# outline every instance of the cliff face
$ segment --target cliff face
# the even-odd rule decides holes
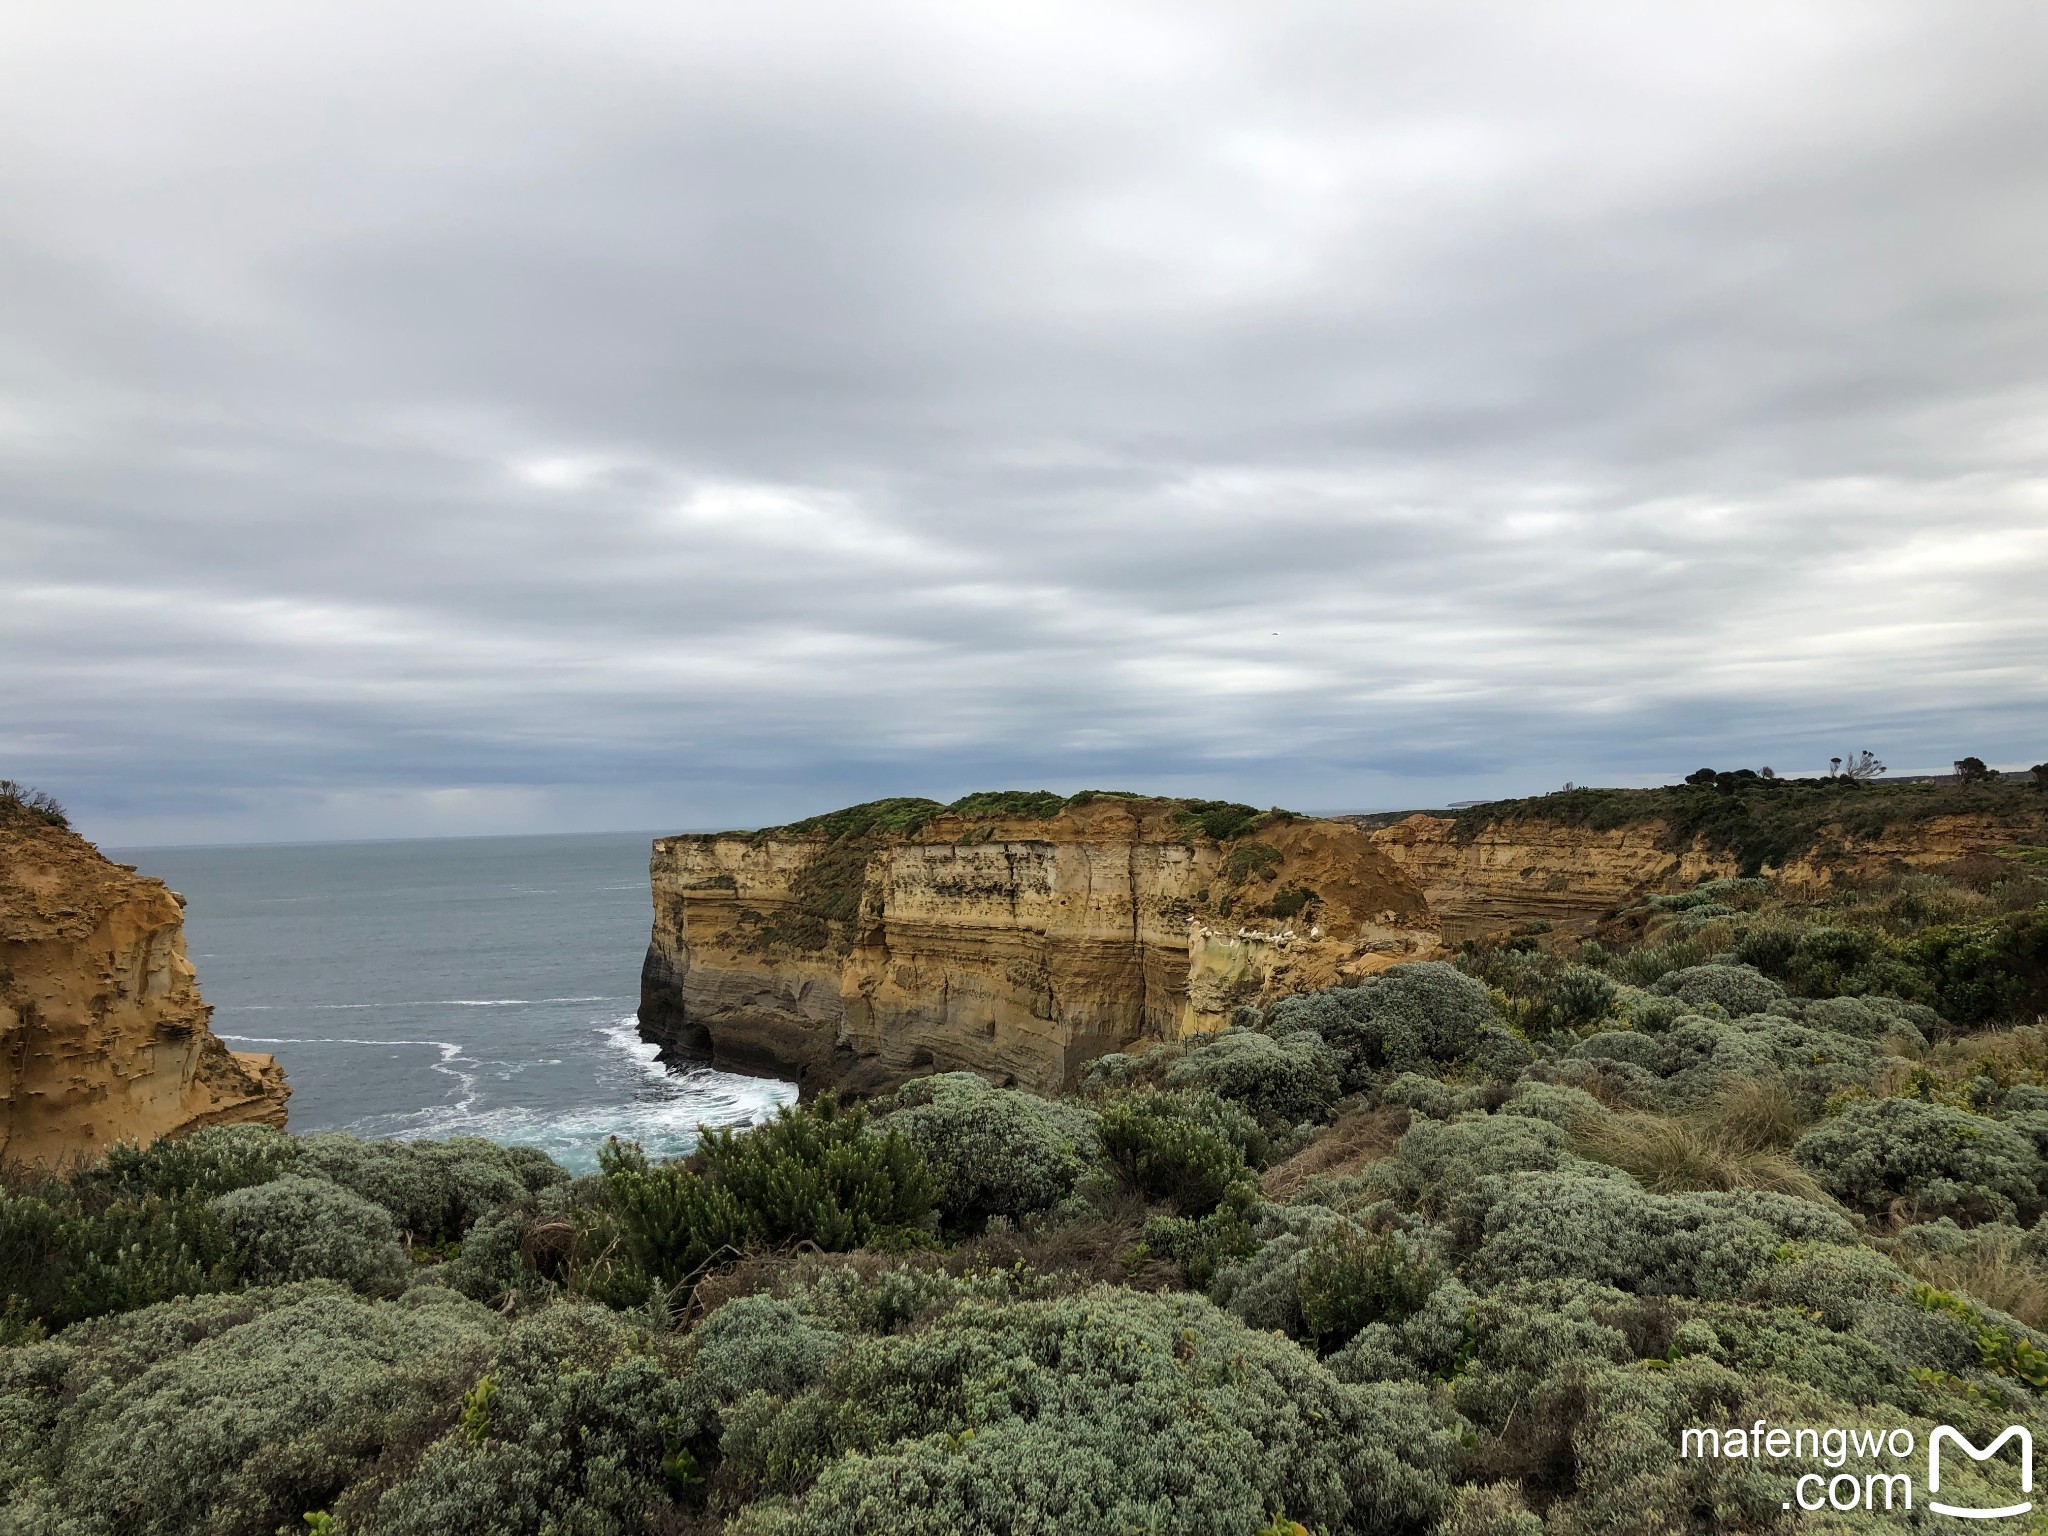
[[[1069,1084],[1089,1058],[1135,1043],[1222,1027],[1235,1006],[1324,985],[1543,919],[1567,942],[1631,899],[1737,871],[1738,856],[1705,836],[1678,837],[1663,817],[1633,814],[1607,827],[1519,804],[1499,815],[1262,819],[1210,837],[1179,802],[1105,797],[1067,805],[1052,815],[961,815],[916,801],[906,830],[845,822],[848,812],[768,833],[661,838],[651,860],[656,922],[642,978],[641,1029],[673,1056],[797,1079],[807,1089],[875,1090],[920,1072],[961,1068],[1046,1092]],[[1826,821],[1807,825],[1773,873],[1795,888],[1924,868],[1950,871],[2018,843],[2048,844],[2048,798],[2014,793],[1983,814],[1905,814],[1889,826]]]
[[[160,883],[110,862],[74,833],[17,815],[0,821],[0,1160],[58,1164],[122,1140],[142,1142],[214,1123],[255,1120],[282,1126],[289,1089],[271,1056],[233,1054],[213,1035],[183,943],[181,902]]]
[[[926,1071],[962,1068],[1046,1092],[1070,1084],[1088,1059],[1131,1043],[1220,1027],[1235,1005],[1436,952],[1437,937],[1420,894],[1358,828],[1303,818],[1266,825],[1228,847],[1196,834],[1171,802],[1101,798],[1048,817],[939,815],[912,832],[834,841],[821,834],[693,836],[658,839],[651,861],[656,920],[642,983],[641,1029],[675,1054],[797,1079],[806,1088],[872,1089]],[[1275,897],[1312,890],[1316,902],[1294,916],[1274,917]]]
[[[1603,829],[1527,815],[1464,825],[1452,817],[1419,813],[1387,825],[1371,825],[1373,818],[1346,819],[1365,827],[1370,844],[1419,888],[1448,943],[1499,932],[1519,922],[1540,918],[1560,928],[1585,928],[1617,905],[1646,892],[1685,888],[1708,876],[1736,873],[1735,856],[1703,839],[1675,840],[1666,821],[1651,818]],[[1864,880],[1914,869],[1946,870],[1994,855],[1998,849],[2048,834],[2048,806],[2039,812],[1940,816],[1901,822],[1871,832],[1832,826],[1814,846],[1770,871],[1787,886],[1819,890],[1839,879]]]

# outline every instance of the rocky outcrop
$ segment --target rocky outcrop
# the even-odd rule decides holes
[[[1420,893],[1360,829],[1310,817],[1265,821],[1225,845],[1200,833],[1174,801],[1103,797],[1046,816],[937,814],[913,831],[835,835],[828,829],[661,838],[650,861],[656,918],[642,981],[641,1030],[673,1056],[793,1078],[809,1089],[873,1090],[924,1071],[962,1069],[1047,1092],[1071,1084],[1088,1059],[1136,1042],[1220,1027],[1235,1006],[1437,952],[1438,937]]]
[[[1448,944],[1486,936],[1538,919],[1563,932],[1586,931],[1614,908],[1644,893],[1688,887],[1707,877],[1736,873],[1734,855],[1702,838],[1676,839],[1668,822],[1652,816],[1605,829],[1526,813],[1491,819],[1419,813],[1402,818],[1339,818],[1364,829],[1372,845],[1420,889]],[[1915,869],[1952,871],[2048,833],[2048,809],[1904,819],[1874,830],[1828,825],[1808,850],[1771,869],[1772,875],[1790,888],[1818,889],[1843,880],[1868,880]]]
[[[1680,837],[1659,814],[1544,815],[1541,800],[1480,813],[1328,818],[1269,816],[1214,832],[1185,802],[1104,796],[1066,802],[1050,796],[976,796],[963,803],[1043,800],[1042,814],[966,814],[915,801],[898,831],[851,811],[764,833],[668,837],[655,842],[651,866],[656,919],[642,980],[641,1028],[671,1056],[793,1078],[808,1089],[874,1090],[924,1071],[962,1068],[1048,1092],[1069,1084],[1086,1061],[1111,1049],[1222,1027],[1236,1006],[1331,983],[1539,921],[1566,945],[1639,896],[1737,872],[1737,855],[1705,836]],[[2048,845],[2048,798],[2015,790],[1984,813],[1928,815],[1906,804],[1889,826],[1820,814],[1773,873],[1795,888],[1924,868],[1954,872],[2020,844]],[[1674,791],[1600,792],[1658,806]]]
[[[181,900],[158,882],[107,860],[83,838],[37,818],[0,807],[0,1161],[60,1165],[92,1154],[119,1140],[143,1142],[210,1124],[245,1121],[283,1125],[288,1087],[272,1057],[232,1053],[215,1037],[184,948]]]

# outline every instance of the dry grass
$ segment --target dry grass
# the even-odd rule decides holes
[[[1330,1128],[1300,1151],[1266,1171],[1261,1180],[1262,1192],[1271,1200],[1286,1200],[1316,1176],[1353,1174],[1389,1155],[1411,1122],[1408,1109],[1396,1106],[1374,1110],[1358,1109],[1342,1114]]]
[[[2033,1328],[2048,1329],[2048,1270],[2017,1253],[2018,1230],[2013,1230],[2010,1236],[1979,1228],[1977,1249],[1968,1255],[1930,1256],[1894,1251],[1893,1258],[1913,1276],[1944,1290],[1961,1292],[1986,1305],[2006,1312]]]
[[[1750,1152],[1783,1152],[1789,1150],[1809,1124],[1790,1088],[1778,1078],[1737,1080],[1724,1086],[1697,1118],[1703,1129],[1730,1148]]]
[[[1766,1190],[1824,1203],[1826,1196],[1815,1181],[1782,1152],[1747,1146],[1705,1122],[1645,1114],[1624,1114],[1582,1123],[1570,1136],[1571,1149],[1581,1155],[1625,1170],[1654,1192],[1723,1191],[1747,1188]]]

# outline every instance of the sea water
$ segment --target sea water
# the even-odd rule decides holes
[[[130,849],[113,854],[185,895],[187,945],[218,1034],[232,1049],[274,1053],[291,1082],[290,1129],[413,1138],[463,1134],[541,1147],[571,1169],[588,1170],[606,1136],[636,1140],[652,1155],[677,1156],[694,1146],[699,1126],[754,1123],[796,1096],[792,1085],[701,1068],[665,1069],[636,1029],[638,975],[651,921],[647,834],[608,834],[233,847]]]

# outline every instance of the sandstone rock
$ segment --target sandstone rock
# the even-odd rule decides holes
[[[642,980],[641,1029],[674,1057],[794,1078],[806,1089],[870,1091],[927,1071],[963,1069],[1049,1093],[1072,1083],[1087,1060],[1134,1043],[1222,1027],[1233,1007],[1440,951],[1420,893],[1358,828],[1310,817],[1271,821],[1230,846],[1200,836],[1169,801],[1103,798],[1044,817],[939,815],[911,834],[886,834],[851,845],[804,834],[677,836],[655,842],[651,865],[656,920]],[[1318,898],[1310,913],[1273,917],[1274,897],[1304,887]],[[1233,845],[1271,851],[1230,866]],[[846,916],[836,925],[820,916],[838,901]]]
[[[0,819],[0,1161],[60,1165],[92,1155],[118,1139],[142,1142],[212,1124],[249,1120],[282,1125],[289,1088],[271,1056],[232,1053],[214,1034],[184,948],[181,900],[157,881],[110,862],[76,833],[16,815]]]
[[[1199,835],[1171,800],[1101,798],[1046,817],[934,815],[915,831],[834,843],[816,830],[673,837],[656,841],[651,864],[656,919],[642,980],[641,1029],[671,1056],[797,1079],[805,1089],[875,1090],[925,1071],[964,1069],[1045,1092],[1070,1084],[1088,1059],[1132,1044],[1221,1028],[1235,1007],[1356,977],[1539,919],[1567,946],[1628,901],[1736,871],[1733,855],[1698,840],[1675,848],[1668,824],[1650,815],[1602,829],[1521,811],[1492,820],[1436,815],[1270,819],[1228,844]],[[1812,851],[1773,873],[1794,888],[1918,868],[1951,869],[2048,833],[2048,816],[2032,811],[1903,820],[1878,833],[1829,826]],[[1276,895],[1313,890],[1317,904],[1287,919],[1270,916]]]
[[[1370,843],[1420,889],[1447,942],[1483,937],[1532,919],[1547,921],[1564,931],[1583,931],[1615,907],[1648,892],[1684,889],[1709,876],[1736,873],[1732,855],[1697,839],[1674,850],[1667,823],[1651,817],[1604,830],[1525,814],[1473,825],[1471,821],[1419,812],[1385,826],[1378,817],[1340,818],[1365,829]],[[2048,827],[2048,813],[1997,815],[1956,815],[1897,822],[1873,834],[1834,827],[1813,850],[1770,872],[1789,888],[1819,890],[1840,879],[1869,879],[1916,869],[1947,870],[1992,856],[1997,849],[2038,838]]]

